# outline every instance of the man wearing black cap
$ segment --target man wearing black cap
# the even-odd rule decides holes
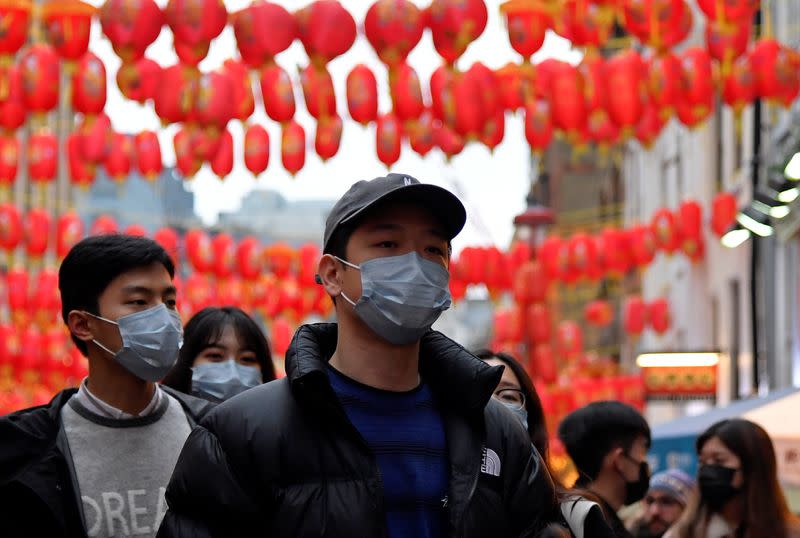
[[[326,224],[323,255],[318,266],[318,281],[334,299],[338,323],[301,326],[286,355],[287,378],[252,389],[222,404],[189,436],[167,491],[169,511],[160,530],[160,537],[207,536],[445,537],[534,536],[557,511],[551,479],[518,420],[491,398],[503,369],[488,366],[431,327],[442,311],[450,307],[449,273],[450,240],[461,231],[466,219],[464,207],[454,195],[439,187],[422,184],[410,176],[392,174],[354,184],[333,208]]]

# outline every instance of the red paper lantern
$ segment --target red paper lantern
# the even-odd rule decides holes
[[[711,228],[716,235],[721,238],[735,222],[738,211],[738,202],[736,197],[733,193],[727,192],[722,192],[716,195],[712,203],[712,207]]]
[[[50,183],[55,179],[58,161],[58,141],[55,135],[48,131],[41,131],[29,137],[27,154],[28,162],[28,174],[32,182],[37,183]]]
[[[19,141],[15,135],[0,135],[0,186],[7,188],[15,183],[18,171],[19,153],[20,146]]]
[[[21,312],[27,309],[29,294],[29,275],[27,270],[23,269],[10,269],[6,275],[6,282],[8,297],[8,304],[13,313]]]
[[[543,304],[537,303],[531,305],[528,309],[526,314],[527,320],[527,334],[531,342],[537,344],[549,344],[551,337],[551,321],[549,309]]]
[[[513,289],[515,301],[519,304],[523,305],[545,301],[549,283],[549,279],[541,262],[535,261],[527,261],[521,265],[514,275],[513,284]]]
[[[615,18],[614,7],[584,0],[568,0],[560,13],[561,17],[556,27],[556,31],[577,46],[598,48],[604,46],[613,32]]]
[[[94,221],[90,230],[90,236],[106,235],[116,233],[118,230],[118,226],[115,220],[111,216],[105,215],[101,215]]]
[[[222,143],[222,131],[217,127],[203,127],[197,124],[188,123],[187,126],[191,136],[192,151],[196,159],[200,162],[209,162],[213,161],[219,150]]]
[[[678,234],[681,240],[681,249],[687,256],[691,260],[696,261],[702,253],[703,234],[702,231],[702,209],[699,203],[689,199],[681,204],[678,211],[677,222],[679,230]]]
[[[332,79],[329,72],[324,68],[317,68],[312,64],[300,71],[300,78],[307,109],[313,118],[318,120],[332,116],[336,114],[336,98]]]
[[[285,169],[293,176],[297,174],[304,166],[306,149],[305,144],[305,130],[296,121],[292,120],[283,125],[281,149],[282,162]]]
[[[0,127],[8,131],[14,131],[24,124],[27,114],[26,104],[24,98],[22,72],[20,68],[14,64],[6,68],[0,67],[0,79],[5,77],[5,83],[0,85]],[[0,13],[2,13],[2,8],[0,8]]]
[[[529,354],[529,358],[528,367],[532,378],[547,384],[555,382],[557,378],[558,372],[555,357],[551,347],[545,343],[532,348]]]
[[[221,179],[223,179],[231,173],[233,169],[233,155],[234,151],[232,134],[227,130],[223,130],[221,137],[221,142],[216,154],[211,162],[211,168],[215,175]]]
[[[263,126],[255,124],[248,126],[245,134],[244,147],[244,160],[247,168],[254,176],[258,176],[268,168],[270,154],[269,141],[269,134]]]
[[[136,237],[147,237],[147,230],[142,226],[138,224],[132,224],[127,227],[122,233],[124,235]]]
[[[236,250],[236,258],[238,271],[241,276],[248,280],[255,280],[261,273],[262,269],[260,253],[261,248],[257,240],[252,237],[247,237],[238,243]]]
[[[484,121],[488,121],[496,117],[498,112],[503,112],[502,101],[498,87],[498,81],[493,71],[480,62],[475,62],[465,74],[465,76],[473,80],[477,88],[479,97],[480,107]]]
[[[433,116],[430,109],[426,109],[417,120],[410,122],[406,127],[410,148],[421,156],[425,156],[434,146],[434,129]]]
[[[363,64],[359,64],[348,74],[346,86],[348,109],[351,117],[358,122],[365,125],[377,119],[377,82],[375,76],[369,68]]]
[[[709,20],[705,33],[707,48],[711,57],[719,62],[723,65],[723,71],[730,67],[733,61],[745,53],[750,39],[751,29],[751,25],[748,20],[738,24],[724,23]]]
[[[623,131],[623,136],[631,135],[641,119],[647,100],[644,78],[645,71],[642,60],[638,52],[629,49],[613,56],[607,61],[608,87],[608,111],[611,118]]]
[[[72,103],[75,110],[84,114],[99,114],[104,109],[106,102],[106,71],[103,62],[90,51],[84,55],[77,64],[72,80]]]
[[[505,3],[500,7],[505,16],[509,40],[512,48],[522,56],[524,60],[529,61],[531,56],[537,52],[543,45],[547,30],[553,26],[553,21],[546,5]]]
[[[525,65],[521,66],[513,63],[510,63],[495,71],[501,104],[505,110],[513,112],[523,107],[526,102],[534,97],[535,93],[535,79],[533,67],[530,65]]]
[[[176,167],[185,179],[191,178],[197,173],[202,165],[202,161],[196,158],[192,142],[192,134],[190,130],[186,128],[181,128],[175,135],[173,141],[176,160]]]
[[[74,212],[67,212],[58,217],[56,228],[56,253],[59,259],[63,259],[76,243],[83,238],[84,232],[83,224],[78,214]]]
[[[608,227],[603,229],[599,237],[602,244],[598,249],[602,251],[604,258],[603,269],[613,276],[621,277],[627,273],[631,267],[632,259],[632,249],[628,234],[624,230]]]
[[[317,153],[323,161],[325,161],[335,156],[338,151],[341,139],[343,125],[340,117],[336,116],[332,116],[323,119],[318,123],[315,138],[315,148]]]
[[[573,357],[581,354],[583,350],[583,336],[581,328],[575,321],[565,320],[558,324],[556,337],[559,351],[565,356],[569,357]]]
[[[112,139],[111,148],[104,162],[106,172],[111,179],[118,182],[124,181],[130,173],[132,164],[133,152],[133,142],[129,136],[121,133],[114,133]]]
[[[159,35],[164,22],[163,12],[153,0],[106,0],[100,11],[100,20],[103,32],[111,43],[117,55],[126,63],[132,63],[143,57],[146,50],[156,39]]]
[[[207,234],[201,230],[189,230],[186,234],[184,239],[187,257],[194,270],[198,273],[207,273],[211,271],[214,264],[211,241]],[[187,280],[187,290],[191,288]]]
[[[569,135],[572,139],[576,139],[585,126],[586,118],[583,77],[578,69],[565,62],[559,62],[558,67],[551,80],[551,97],[550,101],[554,125]]]
[[[792,50],[773,39],[759,39],[754,45],[750,53],[751,65],[756,77],[757,96],[776,102],[788,107],[794,100],[800,91],[800,71],[798,67],[799,62],[795,61],[796,55]]]
[[[207,126],[223,131],[236,112],[235,107],[233,81],[230,75],[225,71],[214,71],[202,74],[198,82],[193,111],[199,124]]]
[[[50,233],[51,219],[50,215],[46,210],[35,208],[28,212],[25,219],[25,228],[24,228],[26,252],[32,257],[37,258],[41,257],[47,249]]]
[[[418,118],[423,111],[425,107],[422,97],[421,87],[419,78],[415,70],[405,62],[401,62],[392,68],[389,72],[389,83],[394,113],[401,122],[404,122]]]
[[[466,50],[470,43],[477,39],[484,31],[488,17],[487,9],[483,0],[433,0],[429,10],[429,25],[433,38],[434,46],[439,54],[448,64],[453,64]]]
[[[317,267],[321,254],[319,248],[314,243],[308,243],[301,246],[298,250],[299,271],[298,272],[298,281],[301,286],[315,286],[315,276],[317,272]]]
[[[134,140],[137,159],[137,167],[140,175],[148,181],[155,181],[161,173],[163,168],[159,139],[154,131],[143,131],[136,135]]]
[[[453,116],[445,115],[443,123],[452,128],[462,137],[477,138],[480,134],[483,126],[484,112],[482,108],[483,103],[480,86],[476,78],[472,77],[467,73],[458,73],[451,84],[450,90],[452,94]]]
[[[272,64],[264,68],[261,73],[260,83],[263,101],[266,113],[273,120],[280,123],[284,123],[290,121],[294,116],[296,104],[295,103],[294,92],[291,81],[286,71],[276,64]]]
[[[382,61],[389,66],[394,66],[404,61],[421,39],[425,26],[423,14],[415,4],[408,0],[378,0],[368,9],[364,23],[364,32],[367,39]]]
[[[433,134],[434,144],[445,154],[448,159],[460,153],[465,148],[465,141],[458,133],[446,125],[442,124],[435,124]]]
[[[323,65],[348,51],[356,40],[356,26],[355,21],[348,11],[336,0],[316,0],[295,13],[298,29],[298,36],[303,44],[308,55],[312,62],[318,65]]]
[[[186,296],[189,303],[197,310],[210,306],[214,303],[215,295],[215,291],[209,279],[206,275],[199,273],[193,273],[186,281],[185,287],[186,291]]]
[[[397,118],[393,113],[389,113],[380,116],[377,121],[376,136],[376,149],[379,160],[388,167],[390,167],[399,160],[401,151],[401,140],[402,132],[400,123]]]
[[[49,2],[43,6],[42,17],[45,23],[45,29],[47,40],[63,59],[75,61],[82,57],[87,51],[89,43],[92,18],[96,12],[96,8],[78,0],[63,0]]]
[[[59,59],[53,48],[45,44],[34,44],[22,53],[19,59],[19,63],[22,80],[23,97],[26,106],[31,112],[44,113],[51,111],[58,105],[60,76],[59,67]]]
[[[291,342],[292,333],[292,329],[288,321],[283,317],[278,317],[273,320],[271,328],[271,336],[270,341],[273,351],[280,356],[285,355]]]
[[[80,153],[83,161],[89,164],[99,164],[104,161],[110,149],[113,136],[113,132],[109,117],[103,113],[96,116],[88,116],[84,118],[77,131],[80,139]]]
[[[626,0],[623,5],[624,22],[626,29],[646,45],[659,51],[663,51],[673,47],[685,39],[691,30],[693,21],[691,10],[684,0]]]
[[[483,131],[479,140],[492,151],[503,141],[505,132],[505,112],[501,109],[496,111],[492,117],[485,119]]]
[[[192,46],[207,43],[219,36],[226,24],[228,15],[223,2],[216,0],[169,0],[164,12],[165,20],[172,30],[175,40]]]
[[[756,76],[752,69],[750,61],[748,57],[744,56],[736,60],[731,67],[730,72],[724,77],[723,82],[722,97],[724,102],[733,109],[734,113],[738,115],[754,100],[757,94]]]
[[[295,255],[294,249],[285,243],[279,242],[269,246],[264,249],[263,255],[266,262],[271,271],[280,279],[285,279],[289,274],[293,264]]]
[[[28,27],[31,8],[31,3],[22,1],[20,2],[6,2],[0,5],[0,20],[3,20],[4,30],[0,35],[0,56],[14,56],[25,43],[28,37]]]
[[[293,16],[283,7],[271,2],[259,1],[232,15],[233,27],[238,49],[243,61],[252,68],[259,68],[271,60],[278,54],[289,47],[297,36],[297,27]]]
[[[432,73],[430,80],[430,89],[432,110],[434,118],[452,125],[455,123],[456,105],[453,93],[455,82],[458,75],[453,69],[447,66],[441,66]]]
[[[666,121],[663,111],[658,109],[652,103],[648,103],[645,108],[642,116],[636,128],[636,138],[646,149],[650,149],[656,141],[661,133]]]
[[[680,244],[680,238],[675,220],[674,214],[667,209],[660,209],[654,214],[651,225],[655,233],[658,248],[669,254],[674,253],[678,248]]]
[[[681,56],[684,74],[682,95],[678,102],[678,116],[682,123],[688,127],[694,127],[700,124],[713,113],[714,103],[714,84],[711,60],[706,50],[698,47],[693,47],[685,51]]]
[[[632,336],[638,336],[643,332],[647,318],[647,306],[640,296],[631,296],[625,300],[623,308],[623,326],[626,333]]]
[[[652,301],[648,306],[648,319],[653,330],[659,335],[666,333],[671,328],[671,317],[669,304],[666,299],[662,298]]]
[[[150,99],[154,99],[156,95],[161,79],[162,69],[160,65],[148,58],[142,58],[132,63],[121,65],[116,75],[116,81],[121,93],[127,98],[142,103]]]
[[[640,225],[632,227],[628,234],[630,242],[632,262],[638,267],[645,267],[652,263],[657,253],[658,245],[653,227]]]
[[[567,274],[563,275],[564,279],[567,283],[573,282],[583,277],[588,277],[591,267],[597,263],[597,246],[590,236],[584,233],[576,233],[570,240],[568,244],[568,251],[569,261]]]
[[[589,324],[595,327],[606,327],[612,323],[614,317],[612,307],[608,301],[600,300],[594,300],[587,304],[584,311],[584,316]]]
[[[550,144],[553,138],[553,125],[550,110],[550,106],[547,101],[539,99],[528,103],[525,107],[525,136],[533,152],[542,153]]]
[[[590,117],[599,111],[606,112],[608,104],[608,93],[606,81],[606,64],[604,58],[600,55],[592,55],[585,56],[578,68],[580,74],[583,81],[583,85],[585,101],[585,108]]]
[[[697,4],[709,19],[716,21],[744,22],[750,20],[760,4],[760,0],[698,0]]]
[[[213,272],[219,279],[231,277],[234,271],[235,251],[234,240],[226,233],[220,233],[213,238],[211,246],[213,257]]]
[[[232,88],[233,110],[233,118],[237,119],[241,121],[245,121],[255,112],[255,98],[253,93],[250,75],[246,65],[240,61],[229,59],[223,63],[222,72],[231,79]]]
[[[650,60],[648,68],[648,77],[647,82],[650,99],[655,108],[660,120],[667,120],[672,116],[681,96],[683,89],[683,68],[680,60],[674,53],[666,52],[656,56]]]
[[[10,203],[4,203],[0,205],[0,248],[2,248],[7,252],[11,252],[19,245],[23,238],[23,224],[21,212],[16,206]]]
[[[179,246],[180,240],[176,231],[171,228],[166,227],[158,229],[153,235],[153,240],[157,242],[168,254],[175,264],[179,261]]]
[[[155,111],[164,123],[176,123],[186,121],[189,114],[193,110],[196,91],[196,72],[182,64],[176,64],[163,70],[160,79],[160,87],[154,98]]]

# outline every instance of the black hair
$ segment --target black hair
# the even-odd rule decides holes
[[[232,327],[245,348],[254,352],[262,374],[262,382],[266,383],[275,379],[276,375],[269,345],[264,333],[250,316],[237,307],[229,306],[225,307],[209,307],[200,311],[191,318],[184,328],[184,342],[175,365],[162,381],[162,384],[187,394],[191,393],[192,368],[197,357],[207,345],[219,341],[225,328]]]
[[[651,433],[648,423],[640,413],[632,407],[617,401],[603,401],[592,403],[571,413],[563,420],[558,429],[558,435],[581,475],[576,485],[583,486],[597,479],[602,467],[603,459],[613,450],[620,447],[627,452],[638,437],[643,436],[649,448],[651,441]]]
[[[494,352],[488,349],[481,349],[472,353],[481,360],[497,359],[507,365],[518,379],[525,398],[525,406],[528,418],[528,432],[532,443],[543,457],[547,459],[549,442],[543,407],[539,396],[529,376],[522,365],[512,355],[502,352]]]
[[[65,257],[59,269],[59,287],[62,304],[62,318],[67,324],[70,311],[79,310],[99,315],[99,298],[114,279],[127,272],[159,263],[163,265],[173,279],[176,270],[173,261],[163,247],[151,239],[120,234],[110,234],[86,238],[76,244]],[[72,335],[72,340],[84,356],[88,355],[87,344]]]

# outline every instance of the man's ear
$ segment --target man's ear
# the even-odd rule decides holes
[[[342,277],[340,273],[343,269],[342,264],[337,261],[335,257],[329,254],[325,254],[321,258],[318,265],[317,277],[318,281],[325,289],[329,296],[336,297],[342,292]]]
[[[72,335],[73,335],[78,339],[87,343],[91,341],[95,338],[91,327],[90,316],[83,312],[75,310],[69,312],[67,319],[67,325]]]
[[[605,462],[605,467],[611,468],[615,468],[622,473],[623,470],[620,465],[620,461],[624,456],[624,451],[622,447],[615,447],[606,455]]]

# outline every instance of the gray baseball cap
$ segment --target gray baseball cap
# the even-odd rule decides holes
[[[411,201],[422,204],[431,210],[440,221],[448,238],[452,239],[461,231],[466,221],[466,209],[456,196],[444,188],[430,184],[424,184],[409,175],[391,173],[384,177],[378,177],[368,181],[364,180],[356,182],[336,203],[327,218],[325,226],[323,252],[327,253],[331,238],[340,226],[355,219],[376,205],[390,201],[394,202]]]

